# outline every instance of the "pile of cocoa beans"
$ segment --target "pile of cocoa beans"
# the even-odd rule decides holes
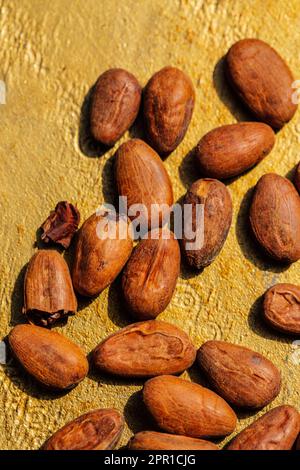
[[[183,140],[192,117],[196,93],[191,79],[181,70],[168,66],[154,74],[143,90],[135,77],[123,69],[111,69],[101,75],[93,89],[90,113],[90,128],[94,139],[107,147],[113,146],[133,124],[139,113],[143,118],[146,140],[130,139],[118,148],[115,155],[115,178],[117,195],[127,198],[128,208],[140,203],[139,226],[144,234],[136,245],[131,225],[138,215],[107,210],[91,215],[77,232],[80,220],[78,208],[65,201],[59,202],[42,226],[42,239],[45,245],[55,244],[67,249],[72,242],[75,246],[71,272],[61,253],[54,249],[39,249],[28,263],[24,284],[24,313],[29,323],[15,326],[9,334],[9,343],[13,354],[29,374],[42,384],[55,390],[66,390],[75,386],[87,376],[90,364],[80,347],[49,327],[77,311],[77,295],[94,298],[121,276],[121,292],[124,309],[137,321],[105,339],[91,352],[91,362],[100,374],[144,379],[143,402],[158,428],[137,433],[128,444],[130,449],[159,450],[215,450],[219,448],[212,440],[234,433],[237,422],[236,410],[260,410],[272,402],[281,390],[281,372],[264,356],[243,346],[223,341],[207,341],[197,350],[185,332],[177,326],[155,319],[170,303],[180,271],[181,254],[192,270],[201,270],[214,261],[221,251],[230,228],[232,217],[232,199],[227,186],[221,181],[238,176],[255,166],[272,151],[275,141],[275,132],[291,120],[298,106],[292,100],[294,79],[287,65],[272,47],[258,39],[244,39],[234,44],[226,54],[225,69],[230,85],[252,114],[254,122],[241,122],[213,129],[201,138],[194,150],[195,170],[203,177],[192,184],[184,198],[184,203],[193,207],[189,215],[184,214],[183,225],[190,224],[194,229],[198,222],[196,207],[202,205],[203,244],[189,248],[192,241],[184,234],[179,241],[167,222],[174,202],[172,184],[163,161]],[[300,257],[300,169],[298,165],[294,183],[277,174],[264,174],[256,185],[249,213],[252,234],[267,255],[280,263],[295,263]],[[90,411],[67,424],[48,439],[42,448],[46,450],[93,450],[114,448],[123,432],[124,418],[115,408]],[[226,447],[231,450],[287,450],[300,447],[300,414],[294,406],[283,404],[266,412],[232,439]],[[269,326],[287,334],[300,335],[300,287],[290,284],[276,284],[266,292],[261,314]],[[209,385],[209,389],[177,376],[195,364]],[[113,238],[102,236],[112,229],[118,234]]]

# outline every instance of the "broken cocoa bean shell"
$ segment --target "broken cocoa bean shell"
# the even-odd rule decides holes
[[[24,288],[24,305],[23,312],[27,317],[29,322],[41,326],[50,326],[61,318],[71,314],[75,314],[77,309],[77,300],[73,288],[70,273],[67,265],[61,254],[54,250],[39,250],[31,259],[28,265],[25,277]]]
[[[77,231],[80,220],[80,213],[76,207],[67,201],[60,201],[56,206],[54,211],[51,211],[48,217],[41,226],[42,233],[41,238],[44,243],[56,243],[64,247],[65,249],[69,247],[72,239],[76,231]]]

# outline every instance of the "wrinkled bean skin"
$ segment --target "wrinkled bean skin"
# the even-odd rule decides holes
[[[107,146],[113,146],[120,138],[131,126],[135,120],[139,110],[141,99],[141,87],[135,77],[130,73],[122,69],[110,69],[105,72],[98,78],[92,94],[90,122],[92,136],[98,141]]]
[[[138,320],[154,319],[165,310],[171,300],[180,271],[180,250],[178,241],[175,238],[173,233],[165,228],[162,230],[153,230],[147,234],[134,250],[122,274],[122,287],[123,297],[129,313]]]
[[[130,325],[110,336],[97,346],[93,352],[93,361],[96,367],[105,372],[116,375],[132,377],[150,377],[165,374],[177,374],[191,366],[195,359],[196,351],[189,338],[184,331],[175,326],[168,323],[155,320],[148,320],[150,321],[141,322]]]
[[[235,428],[237,419],[235,413],[227,403],[220,397],[212,391],[197,384],[173,376],[163,375],[163,376],[152,378],[145,383],[143,391],[143,399],[147,408],[160,428],[168,433],[183,435],[195,438],[219,436],[224,436],[230,434]]]
[[[26,315],[29,322],[41,326],[49,326],[70,314],[75,314],[77,310],[77,300],[74,292],[71,278],[68,266],[61,254],[56,251],[52,250],[38,250],[33,256],[29,262],[26,271],[24,283],[24,304],[23,313]]]
[[[140,139],[131,139],[120,146],[115,155],[115,177],[118,193],[120,197],[126,197],[128,210],[136,204],[145,206],[140,209],[140,214],[128,213],[129,218],[133,220],[139,216],[139,222],[142,229],[153,229],[162,226],[170,213],[170,209],[173,204],[173,193],[171,181],[164,165],[158,154],[148,145]],[[152,219],[151,216],[151,208],[152,210]]]
[[[260,354],[253,351],[247,348],[223,341],[208,341],[201,346],[197,354],[197,361],[201,368],[205,373],[214,390],[227,401],[235,406],[245,408],[254,409],[261,408],[271,402],[279,393],[281,386],[281,374],[273,363]]]
[[[289,450],[292,448],[300,429],[300,417],[298,412],[293,406],[283,405],[275,408],[263,415],[262,417],[255,421],[234,438],[227,448],[229,450]]]
[[[194,107],[195,97],[195,93],[193,85],[189,77],[183,72],[177,68],[168,66],[155,73],[145,87],[143,108],[144,118],[148,139],[152,147],[162,156],[166,156],[176,149],[184,137],[191,119]]]
[[[213,179],[206,178],[195,181],[190,188],[184,198],[184,212],[183,219],[184,235],[181,243],[183,252],[187,262],[192,268],[200,270],[213,262],[220,252],[226,240],[231,225],[232,217],[232,203],[230,194],[226,186],[220,181]],[[186,232],[186,228],[193,230],[192,238],[190,238],[189,232]],[[198,241],[197,243],[195,234],[198,230]],[[201,216],[203,212],[203,219]]]
[[[123,430],[124,424],[124,420],[122,416],[117,410],[111,409],[98,409],[87,413],[79,417],[67,424],[47,440],[41,450],[106,450],[113,449],[119,440]]]
[[[293,184],[287,179],[274,173],[270,173],[262,176],[256,185],[250,209],[250,223],[254,234],[258,242],[269,256],[283,263],[291,263],[297,261],[300,257],[300,198]]]
[[[265,293],[263,305],[263,315],[266,322],[276,329],[284,333],[300,335],[300,287],[292,284],[283,283],[281,284],[277,284],[272,287]]]
[[[295,113],[298,105],[292,102],[292,96],[293,90],[292,86],[294,79],[290,70],[284,61],[276,51],[266,43],[258,39],[243,39],[234,44],[229,50],[226,57],[225,63],[227,75],[230,82],[234,89],[257,119],[266,123],[275,129],[279,129],[292,118]]]

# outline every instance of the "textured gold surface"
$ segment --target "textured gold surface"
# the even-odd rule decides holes
[[[103,201],[111,201],[114,195],[112,168],[114,148],[99,158],[87,139],[85,122],[87,94],[99,74],[111,67],[123,67],[134,73],[143,85],[155,71],[168,64],[180,67],[190,75],[196,88],[197,100],[192,121],[184,141],[165,163],[171,176],[176,200],[181,197],[190,183],[198,178],[189,152],[202,135],[215,126],[247,118],[226,86],[219,61],[232,43],[244,37],[258,37],[270,43],[286,58],[296,78],[300,78],[300,18],[298,1],[256,0],[183,1],[167,0],[71,0],[0,0],[1,11],[0,26],[0,77],[7,85],[7,105],[1,105],[0,178],[1,223],[0,228],[1,261],[0,266],[0,322],[2,338],[21,317],[23,268],[34,252],[35,232],[58,200],[66,199],[77,203],[84,220]],[[282,175],[288,174],[299,160],[300,116],[298,111],[292,121],[277,134],[275,147],[270,155],[252,171],[229,183],[234,205],[234,219],[224,250],[214,263],[197,276],[184,269],[171,304],[160,317],[182,327],[191,337],[197,347],[209,339],[222,339],[249,346],[266,355],[283,371],[283,385],[280,395],[269,408],[284,402],[300,406],[300,358],[293,340],[275,333],[264,326],[260,319],[260,297],[268,287],[278,281],[300,283],[299,262],[287,268],[269,263],[257,251],[247,230],[246,217],[251,189],[264,172],[274,171]],[[152,428],[139,394],[143,383],[106,378],[93,374],[65,396],[46,393],[10,360],[6,366],[0,368],[0,448],[5,449],[36,449],[56,430],[68,421],[93,408],[114,406],[125,413],[126,427],[120,445],[124,445],[134,431]],[[91,303],[81,304],[79,314],[69,319],[67,326],[57,328],[82,346],[87,353],[103,338],[130,322],[118,299],[118,290],[114,285]],[[254,419],[254,414],[240,413],[239,430]],[[201,376],[195,366],[187,375],[200,382]],[[130,135],[140,134],[138,125]]]

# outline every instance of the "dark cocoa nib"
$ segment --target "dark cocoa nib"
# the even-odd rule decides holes
[[[77,230],[80,220],[80,214],[78,210],[75,206],[71,204],[66,201],[61,201],[56,205],[55,210],[51,212],[49,216],[41,226],[43,232],[41,238],[45,243],[53,242],[61,245],[65,248],[69,247],[73,236]]]
[[[37,310],[29,310],[28,312],[24,312],[26,315],[30,324],[34,324],[34,325],[46,327],[50,327],[55,323],[70,315],[74,315],[75,313],[76,312],[62,310],[55,312],[52,313],[44,312]]]

